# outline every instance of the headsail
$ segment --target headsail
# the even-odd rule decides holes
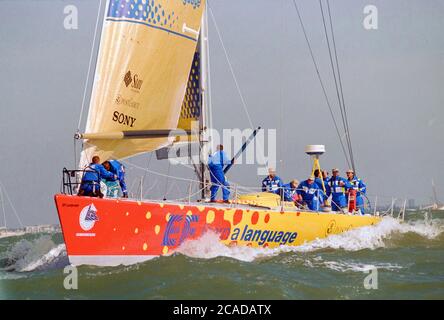
[[[112,157],[117,159],[155,150],[171,143],[171,139],[158,134],[145,139],[122,139],[127,133],[142,132],[166,132],[177,128],[188,81],[189,74],[197,47],[202,14],[205,0],[110,0],[107,8],[97,62],[96,71],[85,134],[86,139],[80,165],[87,164],[94,154],[99,154],[102,160]]]

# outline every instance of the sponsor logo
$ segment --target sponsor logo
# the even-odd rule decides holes
[[[199,216],[195,215],[173,214],[170,218],[166,227],[163,239],[162,245],[167,246],[174,246],[179,245],[186,239],[195,235],[197,231],[192,226],[192,224],[199,221]]]
[[[347,226],[338,226],[335,220],[331,220],[329,223],[325,233],[326,236],[333,234],[336,234],[348,231],[352,229],[353,229],[353,225],[351,224]]]
[[[100,221],[97,215],[97,211],[94,205],[95,204],[91,204],[85,207],[84,207],[80,213],[79,219],[79,223],[81,227],[84,231],[88,231],[92,229],[94,226],[96,221]]]
[[[123,80],[127,88],[129,86],[136,91],[138,91],[141,89],[143,82],[143,80],[139,78],[138,74],[132,74],[130,70],[129,69],[125,75]]]
[[[139,109],[140,103],[137,102],[132,100],[132,98],[128,99],[124,98],[122,95],[118,94],[116,97],[115,102],[117,105],[123,105],[131,108],[138,109]]]
[[[64,204],[63,202],[62,207],[78,207],[79,205],[80,204],[65,203]]]
[[[297,236],[297,232],[274,231],[270,230],[260,230],[250,229],[247,224],[242,231],[242,233],[240,228],[235,228],[231,236],[231,241],[245,241],[256,242],[260,245],[264,245],[266,242],[271,243],[278,243],[281,245],[290,244],[294,242]]]
[[[131,72],[129,71],[125,74],[124,78],[124,82],[127,88],[130,84],[131,84],[132,80]]]
[[[136,118],[130,116],[123,113],[119,113],[118,111],[114,111],[112,119],[112,121],[117,122],[120,124],[127,125],[125,126],[133,127],[134,124],[136,120]]]

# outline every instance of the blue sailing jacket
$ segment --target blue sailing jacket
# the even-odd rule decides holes
[[[355,176],[354,175],[353,179],[348,181],[351,185],[351,188],[357,191],[357,196],[359,196],[362,194],[366,194],[366,186],[364,182],[360,179]]]
[[[328,178],[326,179],[324,179],[325,194],[323,191],[323,194],[326,199],[331,193],[331,189],[328,183],[328,182],[330,179]],[[321,178],[315,178],[315,182],[317,183],[321,190],[323,190],[322,183],[322,182]]]
[[[267,176],[262,182],[262,191],[265,192],[270,192],[278,194],[280,194],[281,191],[280,191],[283,186],[283,184],[281,178],[277,176],[275,176],[272,178],[269,176]]]
[[[232,162],[231,161],[227,155],[223,150],[219,150],[221,151],[217,151],[212,155],[210,155],[208,163],[210,170],[223,170],[224,166],[229,164]]]
[[[297,188],[297,193],[302,196],[303,201],[307,204],[310,210],[319,211],[320,209],[320,205],[323,200],[323,196],[322,195],[323,191],[321,187],[315,182],[310,183],[306,180],[302,182],[301,182]]]
[[[297,186],[293,187],[292,187],[291,183],[288,183],[283,185],[284,199],[284,201],[294,201],[294,197],[297,193]]]
[[[114,174],[111,172],[106,170],[101,164],[97,164],[91,163],[86,169],[83,177],[82,182],[97,182],[99,183],[101,179],[114,179]]]
[[[210,176],[212,184],[211,189],[211,199],[213,202],[216,198],[217,192],[220,185],[222,188],[223,200],[228,200],[230,192],[229,189],[229,184],[227,180],[223,171],[225,165],[232,163],[227,154],[222,150],[214,152],[214,154],[209,156],[208,166],[210,170]]]
[[[357,207],[361,209],[362,213],[364,208],[364,200],[362,195],[366,195],[366,186],[364,182],[360,179],[355,176],[352,179],[347,181],[350,183],[352,189],[356,190],[356,203]],[[348,200],[348,194],[347,196],[347,202]]]
[[[337,176],[339,177],[333,177],[329,180],[328,184],[330,188],[330,192],[333,198],[342,197],[340,196],[345,196],[345,191],[351,188],[352,187],[348,180],[344,178]],[[345,186],[340,186],[341,181],[342,183],[343,181],[344,185]]]
[[[119,161],[115,160],[109,160],[110,166],[111,166],[110,171],[116,175],[123,194],[127,196],[127,188],[125,180],[125,167]]]
[[[330,191],[332,196],[332,207],[334,211],[338,211],[340,209],[338,208],[346,207],[347,203],[345,194],[346,190],[350,189],[351,185],[348,181],[348,180],[341,177],[336,177],[332,176],[328,183],[330,187]],[[344,186],[340,186],[341,182],[343,182]]]

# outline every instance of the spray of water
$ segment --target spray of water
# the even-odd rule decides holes
[[[198,239],[185,241],[178,250],[179,253],[196,258],[210,259],[221,256],[228,257],[243,261],[251,261],[262,258],[272,257],[282,253],[291,252],[297,252],[301,253],[327,249],[339,249],[347,251],[355,251],[367,249],[372,250],[385,247],[388,240],[395,234],[401,234],[413,233],[418,235],[427,239],[433,239],[441,235],[444,230],[444,225],[439,220],[430,222],[422,220],[406,222],[402,223],[396,219],[389,217],[384,217],[380,223],[374,226],[369,226],[356,229],[337,235],[332,235],[326,238],[315,240],[296,247],[292,246],[282,246],[277,248],[271,249],[244,247],[236,246],[232,247],[228,247],[220,243],[218,235],[210,232]],[[331,265],[332,268],[350,268],[358,270],[368,269],[368,266],[362,265],[351,266]]]
[[[22,239],[16,243],[7,251],[2,260],[2,264],[3,270],[9,271],[24,272],[39,270],[44,270],[61,267],[68,264],[68,260],[66,254],[65,245],[63,244],[56,245],[48,234],[32,240]]]

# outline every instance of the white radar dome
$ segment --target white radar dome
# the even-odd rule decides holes
[[[305,152],[309,155],[321,155],[325,153],[325,145],[307,145],[305,148]]]

